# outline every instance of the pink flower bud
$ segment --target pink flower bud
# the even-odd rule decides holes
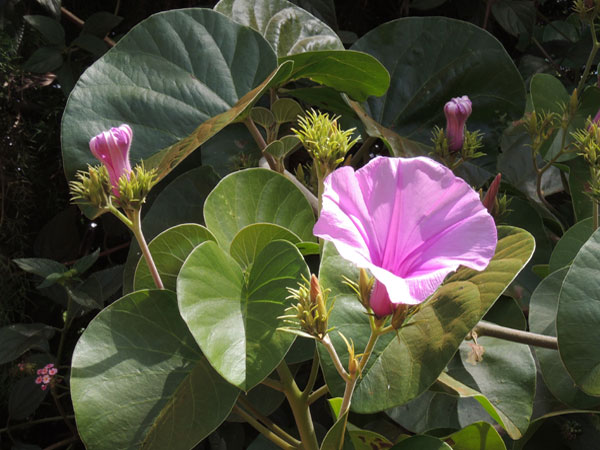
[[[501,180],[501,175],[499,172],[491,184],[482,202],[485,207],[492,216],[494,211],[497,196]]]
[[[99,134],[90,140],[90,148],[93,155],[107,168],[114,195],[119,197],[119,180],[124,173],[129,177],[131,169],[129,158],[129,152],[132,139],[132,130],[128,125],[123,124],[117,128],[112,128]]]
[[[464,142],[464,131],[466,122],[472,111],[472,105],[470,99],[466,96],[452,98],[444,107],[444,111],[447,121],[446,134],[449,144],[449,150],[453,152],[461,150]]]

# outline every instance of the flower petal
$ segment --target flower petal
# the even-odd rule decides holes
[[[436,290],[447,274],[463,265],[478,270],[484,269],[493,255],[497,240],[495,223],[481,203],[478,194],[446,167],[428,158],[392,158],[378,157],[354,173],[347,167],[337,170],[325,180],[322,213],[314,229],[315,235],[333,242],[341,256],[370,271],[387,289],[391,303],[420,303]]]

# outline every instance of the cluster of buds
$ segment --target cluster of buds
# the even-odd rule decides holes
[[[351,140],[355,128],[347,130],[341,130],[338,123],[339,117],[335,116],[330,118],[328,114],[312,110],[307,112],[307,116],[298,118],[299,130],[293,129],[292,130],[300,140],[315,163],[317,175],[323,178],[333,171],[337,166],[343,162],[346,155],[355,143],[359,140],[360,136]]]
[[[46,390],[48,386],[52,381],[55,376],[58,372],[58,368],[57,370],[51,362],[42,368],[37,370],[37,378],[35,379],[35,383],[42,386],[40,386],[42,390]]]
[[[333,304],[328,307],[327,300],[329,290],[322,290],[317,278],[313,273],[310,282],[304,278],[304,283],[299,284],[298,289],[287,288],[291,295],[289,297],[298,302],[286,310],[293,313],[280,318],[291,324],[298,326],[299,328],[285,328],[281,330],[292,332],[307,337],[315,338],[321,340],[331,331],[328,327],[328,318],[332,308]]]
[[[434,127],[432,141],[434,145],[434,152],[449,168],[454,169],[464,162],[477,158],[485,154],[479,151],[482,147],[482,135],[479,131],[472,132],[466,131],[466,122],[472,111],[472,105],[468,95],[451,99],[444,107],[444,112],[446,119],[446,126],[445,130],[438,127]]]
[[[600,1],[596,0],[575,0],[573,3],[573,11],[578,14],[581,20],[585,23],[590,23],[594,21],[600,11]]]
[[[143,165],[137,166],[132,170],[129,159],[129,153],[133,136],[131,128],[124,124],[118,127],[102,132],[90,140],[90,149],[92,153],[103,165],[95,167],[88,166],[88,171],[79,171],[76,175],[76,180],[69,183],[73,202],[90,205],[101,210],[109,210],[113,204],[120,207],[125,211],[138,210],[156,181],[156,170],[145,170]]]
[[[593,120],[589,120],[587,128],[579,130],[571,134],[575,140],[574,145],[588,164],[590,169],[590,178],[588,183],[584,192],[595,202],[600,202],[600,111]]]
[[[552,135],[559,125],[559,117],[556,113],[548,112],[533,112],[525,115],[522,122],[524,124],[532,142],[531,146],[534,155],[538,154],[541,147]]]

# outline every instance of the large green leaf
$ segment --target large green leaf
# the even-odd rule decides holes
[[[589,396],[576,387],[561,361],[558,351],[541,348],[536,348],[535,350],[543,377],[547,387],[558,400],[574,408],[587,409],[600,405],[600,399]],[[529,315],[529,325],[532,332],[553,336],[556,336],[556,315],[560,291],[568,270],[569,269],[565,267],[552,273],[541,282],[531,297]]]
[[[196,246],[208,240],[215,240],[214,236],[203,226],[195,224],[183,224],[168,229],[151,241],[148,246],[162,281],[165,289],[175,291],[178,273],[186,258]],[[149,289],[155,288],[154,281],[147,264],[145,258],[141,258],[138,263],[135,274],[134,281],[134,290]]]
[[[459,268],[456,273],[448,277],[447,282],[460,281],[468,281],[475,284],[480,289],[481,303],[481,312],[482,316],[492,305],[527,263],[531,257],[535,248],[535,242],[532,236],[525,230],[518,228],[506,226],[498,226],[498,242],[494,256],[485,270],[480,272],[463,267]]]
[[[241,229],[235,236],[231,243],[230,252],[231,256],[237,261],[239,265],[245,268],[250,268],[256,257],[264,248],[269,243],[274,240],[286,240],[294,244],[300,242],[299,237],[290,231],[278,225],[267,223],[259,223],[249,225]]]
[[[418,395],[431,385],[446,365],[466,335],[480,318],[479,290],[470,282],[459,282],[442,286],[413,317],[408,325],[399,330],[398,334],[390,333],[380,338],[355,390],[351,406],[354,411],[366,413],[380,411],[405,403]],[[336,302],[328,324],[354,342],[357,353],[362,352],[370,333],[369,321],[364,309],[351,289],[343,284],[342,274],[352,280],[358,280],[358,274],[355,266],[338,255],[333,246],[328,241],[325,245],[319,278],[324,288],[331,289],[331,296]],[[332,395],[341,395],[343,385],[326,352],[320,347],[320,356],[326,380]],[[347,360],[347,349],[345,343],[338,333],[332,332],[330,337],[338,353],[343,361]]]
[[[0,342],[2,342],[0,349],[0,365],[12,361],[33,348],[39,349],[43,351],[48,351],[48,340],[52,338],[56,330],[55,328],[45,324],[39,323],[33,323],[29,324],[13,324],[0,328]]]
[[[276,330],[285,324],[279,317],[285,314],[285,309],[291,305],[287,288],[296,287],[302,276],[309,277],[308,269],[301,255],[294,245],[286,241],[274,241],[266,245],[256,258],[250,269],[244,272],[237,262],[211,240],[196,247],[186,260],[179,274],[177,288],[181,314],[202,350],[213,366],[227,380],[246,391],[261,381],[280,363],[294,340],[294,335]]]
[[[307,78],[320,84],[334,88],[339,91],[346,93],[353,99],[359,101],[365,101],[369,95],[380,96],[387,92],[390,82],[390,76],[386,68],[372,56],[361,52],[347,50],[306,52],[280,58],[280,62],[290,60],[294,62],[293,70],[290,76],[290,81],[303,78]]]
[[[221,0],[214,9],[240,23],[260,32],[276,51],[278,57],[318,50],[344,50],[342,42],[331,28],[308,12],[286,0]]]
[[[215,236],[220,244],[227,250],[237,232],[247,225],[255,223],[272,223],[286,228],[294,233],[304,241],[315,241],[312,231],[314,224],[314,216],[310,205],[300,190],[289,180],[282,175],[266,169],[255,168],[233,173],[223,179],[206,199],[204,210],[204,217],[208,228]]]
[[[244,116],[255,101],[282,75],[287,76],[291,67],[291,63],[276,71],[276,56],[268,43],[257,32],[240,25],[213,11],[200,8],[168,11],[153,15],[135,27],[82,75],[68,101],[62,124],[63,158],[67,177],[72,178],[76,170],[85,168],[88,163],[97,163],[89,151],[88,142],[91,137],[108,128],[123,123],[131,124],[134,136],[131,151],[132,161],[146,160],[153,156],[146,166],[158,167],[160,179],[187,155],[228,124]]]
[[[565,266],[569,265],[574,259],[581,248],[594,232],[592,218],[588,218],[577,223],[567,230],[556,245],[551,255],[549,263],[549,272],[554,272]]]
[[[179,314],[175,294],[170,291],[137,291],[122,298],[101,312],[83,333],[75,349],[72,362],[71,391],[78,428],[81,438],[88,449],[190,449],[216,428],[229,414],[237,398],[239,391],[220,377],[207,362]]]
[[[485,350],[482,361],[476,364],[468,362],[471,348],[467,343],[463,343],[460,348],[460,361],[457,357],[449,366],[448,375],[485,397],[485,403],[477,394],[476,399],[487,409],[486,404],[490,405],[502,420],[500,423],[513,439],[518,439],[525,433],[528,427],[532,413],[535,390],[536,369],[534,359],[528,346],[490,337],[479,337],[478,342]]]
[[[486,450],[506,450],[503,440],[493,426],[486,422],[477,422],[466,427],[446,437],[446,439],[451,441],[453,450],[475,450],[479,449]]]
[[[174,226],[184,223],[194,223],[203,224],[203,210],[205,199],[219,181],[218,177],[210,167],[199,167],[182,174],[176,178],[159,193],[142,220],[142,228],[146,240],[150,241],[164,231]],[[128,293],[133,291],[134,275],[138,262],[142,256],[141,251],[136,241],[132,240],[123,276],[123,292]]]
[[[600,396],[600,353],[598,345],[600,341],[600,278],[597,271],[600,266],[600,230],[596,230],[579,251],[567,273],[560,293],[556,325],[560,356],[571,377],[582,390],[591,395]]]
[[[467,95],[473,103],[473,113],[468,122],[468,129],[481,129],[484,133],[499,125],[502,117],[517,118],[522,115],[525,105],[525,88],[519,72],[499,41],[490,34],[475,25],[447,18],[436,17],[410,18],[394,20],[379,26],[356,41],[350,49],[366,52],[376,57],[388,70],[391,76],[390,90],[383,96],[378,98],[370,97],[367,102],[367,111],[375,121],[403,136],[429,143],[432,126],[444,124],[443,105],[453,97]]]

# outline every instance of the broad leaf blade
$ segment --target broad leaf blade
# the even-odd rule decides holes
[[[282,175],[266,169],[255,168],[233,173],[223,179],[211,193],[206,200],[204,208],[204,217],[208,228],[215,236],[222,247],[228,249],[236,233],[244,227],[254,223],[272,223],[288,229],[305,241],[315,241],[312,231],[314,224],[314,215],[308,202],[300,190]]]
[[[600,353],[597,346],[600,341],[600,279],[597,274],[600,266],[600,230],[596,230],[579,251],[572,264],[564,280],[560,294],[556,324],[560,356],[571,377],[582,390],[591,395],[600,396]]]
[[[300,253],[291,243],[284,241],[275,241],[266,245],[256,258],[251,268],[245,276],[237,262],[211,240],[196,247],[185,262],[179,274],[177,288],[181,314],[202,350],[216,370],[231,383],[247,391],[265,378],[283,358],[294,340],[293,334],[276,331],[285,324],[279,317],[285,315],[285,309],[290,306],[287,287],[296,287],[302,276],[308,277],[308,269]]]
[[[175,291],[178,273],[184,261],[195,247],[208,240],[216,241],[214,237],[205,227],[195,224],[183,224],[168,229],[151,241],[148,246],[151,253],[165,289]],[[145,258],[141,258],[138,263],[135,274],[134,281],[134,290],[149,289],[153,289],[156,287]]]
[[[81,337],[74,351],[71,381],[71,389],[78,429],[87,448],[94,449],[112,448],[127,449],[190,449],[216,428],[227,417],[237,398],[239,391],[220,377],[208,364],[180,316],[174,292],[164,291],[139,291],[122,298],[101,312],[90,324]]]
[[[247,114],[249,108],[282,73],[276,69],[276,56],[268,43],[256,32],[210,10],[197,8],[169,11],[153,15],[135,27],[112,49],[84,73],[70,96],[63,119],[62,136],[64,166],[68,178],[72,178],[76,170],[97,163],[89,151],[89,139],[100,132],[121,123],[130,123],[134,135],[131,152],[132,161],[146,160],[153,156],[146,166],[158,167],[160,179],[188,154],[228,124]],[[292,68],[286,65],[285,72]]]

